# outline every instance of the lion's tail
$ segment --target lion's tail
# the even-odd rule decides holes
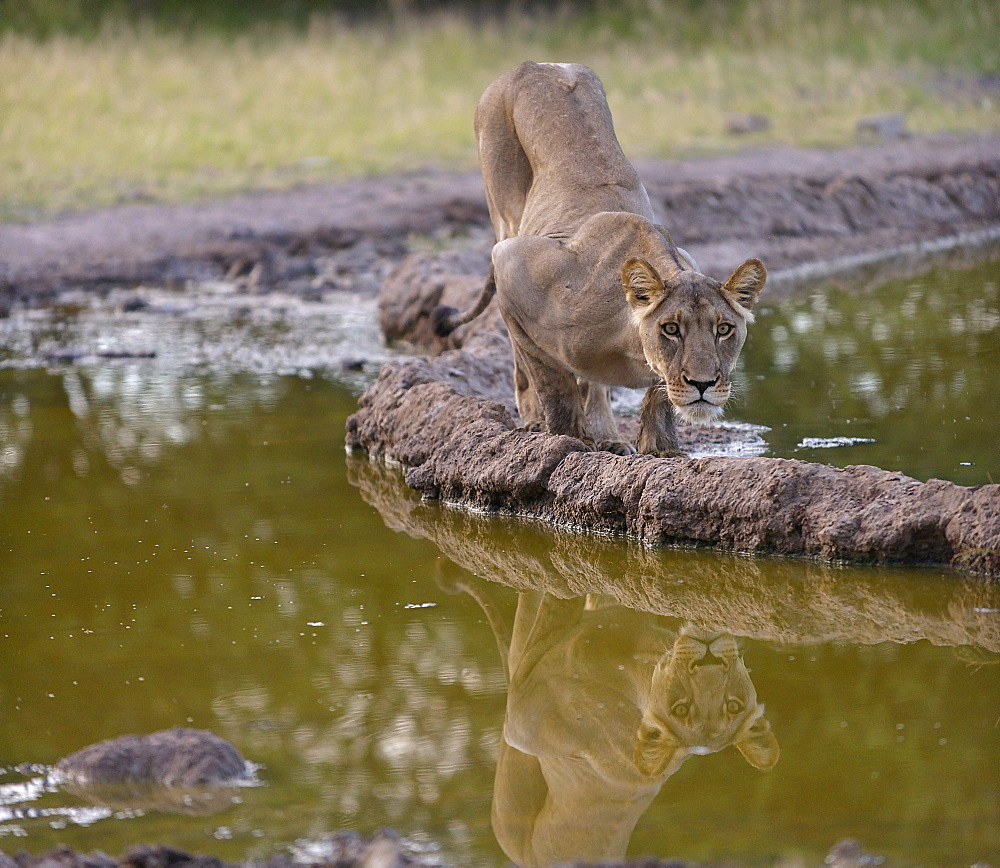
[[[491,263],[484,286],[478,298],[472,307],[463,312],[448,306],[437,306],[431,312],[430,317],[432,326],[435,334],[441,337],[447,336],[460,326],[469,323],[481,314],[488,306],[496,292],[496,285],[494,269]]]

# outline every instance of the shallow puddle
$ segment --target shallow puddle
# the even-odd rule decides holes
[[[834,843],[849,836],[892,864],[962,864],[1000,860],[1000,589],[941,571],[833,567],[793,559],[744,558],[703,551],[660,551],[419,502],[394,471],[342,453],[344,423],[370,370],[342,371],[373,325],[344,300],[302,320],[314,338],[297,340],[299,319],[281,313],[283,344],[256,312],[234,313],[223,337],[201,340],[191,313],[84,316],[77,312],[3,333],[0,397],[0,851],[43,850],[60,843],[117,854],[138,842],[161,842],[226,858],[260,858],[281,849],[303,859],[320,854],[330,832],[393,827],[417,853],[465,865],[620,854],[760,864],[799,860],[819,865]],[[731,416],[766,426],[770,454],[881,466],[969,483],[1000,479],[997,421],[1000,332],[995,265],[898,284],[861,296],[828,291],[761,313],[744,362],[745,400]],[[97,804],[46,783],[47,766],[86,743],[176,725],[208,728],[233,742],[259,769],[260,785],[168,805]],[[153,358],[95,358],[94,329],[107,347],[121,346],[124,322],[134,350],[160,340]],[[170,341],[149,333],[150,323],[173,323]],[[323,346],[322,363],[310,367],[310,346]],[[65,347],[76,347],[73,365],[58,360]]]

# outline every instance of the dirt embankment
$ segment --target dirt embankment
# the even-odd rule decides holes
[[[276,192],[256,193],[198,205],[133,205],[67,216],[45,223],[0,225],[0,300],[7,305],[51,301],[63,288],[116,286],[133,283],[182,284],[187,281],[254,274],[252,287],[263,290],[277,286],[307,293],[322,285],[326,257],[349,250],[358,257],[400,259],[406,252],[404,241],[413,234],[438,235],[489,225],[479,174],[430,171]],[[899,140],[874,147],[826,151],[766,149],[729,157],[693,161],[647,161],[638,166],[655,205],[675,236],[713,274],[728,273],[749,249],[766,260],[772,275],[770,293],[797,267],[837,260],[844,269],[884,260],[885,251],[902,248],[904,257],[920,255],[919,244],[932,246],[941,238],[995,231],[1000,227],[1000,137],[946,138]],[[489,250],[485,233],[479,249]]]

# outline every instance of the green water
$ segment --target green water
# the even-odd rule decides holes
[[[746,559],[709,552],[661,551],[420,503],[393,471],[343,453],[343,430],[357,395],[328,370],[313,376],[280,374],[258,358],[252,371],[173,365],[159,359],[47,367],[9,350],[0,377],[0,851],[41,851],[60,843],[117,854],[138,842],[161,842],[226,858],[260,858],[281,849],[307,859],[331,832],[392,827],[417,851],[461,864],[504,864],[531,821],[553,840],[587,838],[537,815],[542,784],[533,750],[574,800],[572,813],[598,840],[628,839],[628,854],[759,864],[795,859],[818,865],[835,842],[849,835],[893,864],[968,864],[1000,858],[1000,589],[940,571],[848,569],[786,559]],[[731,415],[767,426],[771,454],[885,466],[971,483],[1000,479],[997,433],[1000,325],[995,265],[895,284],[868,295],[820,293],[762,311],[744,358],[745,401]],[[627,767],[640,717],[633,686],[649,685],[652,666],[691,627],[737,640],[780,756],[769,772],[758,769],[734,747],[691,757],[641,798]],[[190,814],[100,806],[44,783],[46,766],[87,743],[177,725],[211,728],[258,764],[261,784],[218,797],[216,813]],[[578,767],[580,756],[595,768],[619,768],[619,801],[640,807],[611,813],[605,793]],[[877,442],[822,449],[799,446],[806,438],[865,437]],[[934,299],[945,293],[954,302],[948,315]],[[490,818],[495,784],[502,808]],[[883,399],[871,384],[893,382]],[[515,676],[509,694],[504,659]]]
[[[919,479],[937,477],[968,485],[1000,482],[1000,389],[996,386],[1000,362],[1000,263],[994,261],[966,271],[938,271],[918,280],[899,280],[866,293],[826,289],[775,304],[763,299],[761,313],[744,350],[744,394],[734,416],[773,428],[766,437],[773,454],[838,464],[867,464],[901,470]],[[807,439],[857,438],[865,442],[834,448],[808,448]]]

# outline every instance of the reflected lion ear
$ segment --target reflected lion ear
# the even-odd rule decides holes
[[[631,258],[623,265],[621,273],[622,282],[625,289],[628,301],[632,309],[648,306],[659,301],[665,291],[664,284],[660,277],[650,264],[641,258]]]
[[[637,735],[634,753],[634,761],[639,771],[647,777],[657,777],[664,774],[669,776],[675,772],[689,755],[688,750],[680,745],[672,733],[666,728],[650,724],[643,720]]]
[[[745,261],[737,268],[722,287],[739,305],[748,310],[752,308],[765,284],[767,273],[763,263],[758,259],[753,258]]]
[[[759,770],[766,771],[772,769],[779,759],[780,751],[777,741],[771,730],[770,723],[761,715],[735,745],[750,765]]]

